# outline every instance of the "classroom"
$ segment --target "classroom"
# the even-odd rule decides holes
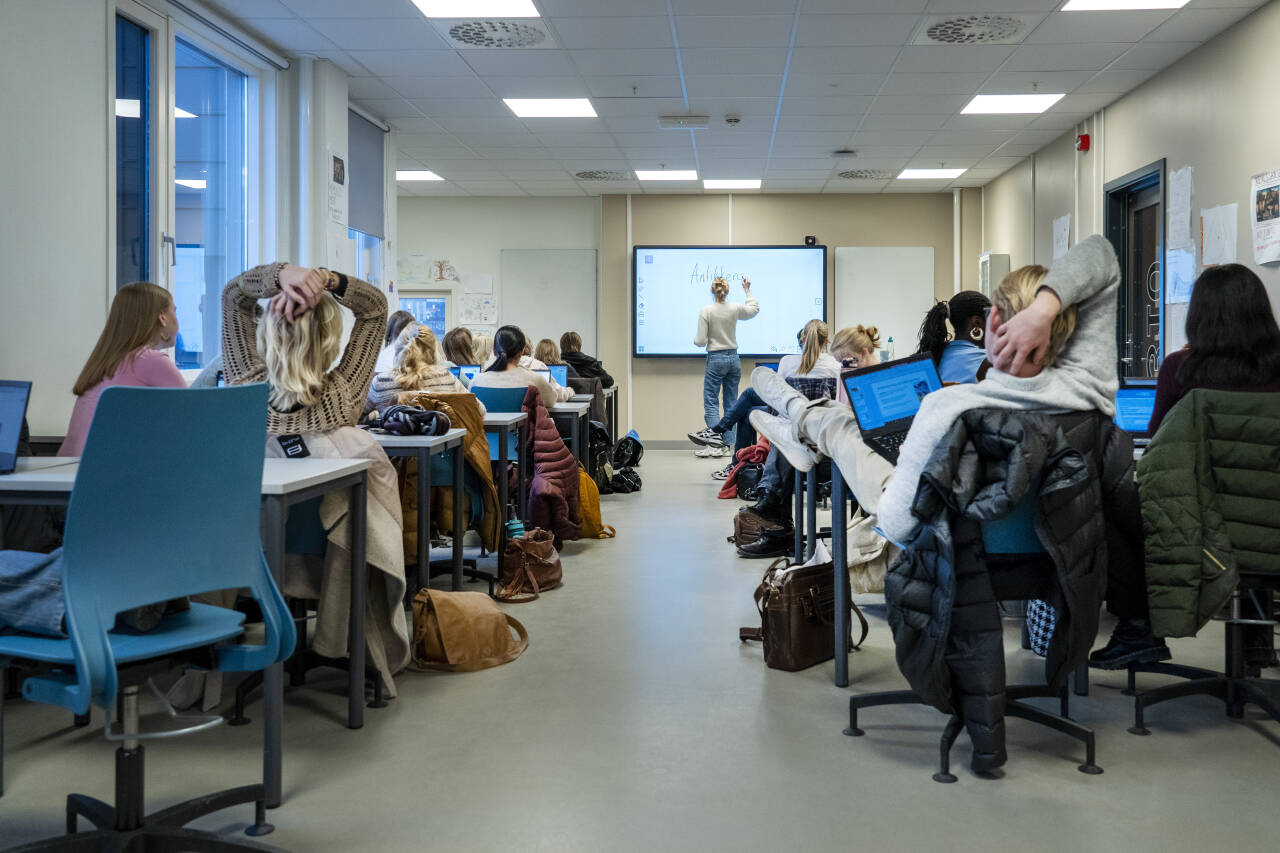
[[[0,0],[2,250],[11,268],[0,288],[0,851],[574,851],[1265,850],[1275,846],[1280,754],[1280,129],[1268,76],[1280,37],[1277,0]]]

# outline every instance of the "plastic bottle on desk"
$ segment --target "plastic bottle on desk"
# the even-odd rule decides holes
[[[884,361],[891,361],[896,359],[894,339],[891,335],[887,340]]]

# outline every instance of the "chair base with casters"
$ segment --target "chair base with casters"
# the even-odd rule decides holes
[[[1095,735],[1093,730],[1069,718],[1069,693],[1066,687],[1054,688],[1043,685],[1009,685],[1005,689],[1007,699],[1004,711],[1005,716],[1024,719],[1063,733],[1083,743],[1086,750],[1085,762],[1077,767],[1081,772],[1091,775],[1101,774],[1104,770],[1096,764]],[[850,725],[842,732],[848,736],[860,737],[866,733],[858,726],[858,710],[862,708],[890,705],[924,704],[920,697],[912,691],[886,691],[850,697]],[[939,783],[954,783],[958,778],[950,772],[950,751],[964,726],[963,719],[953,714],[948,721],[941,737],[939,771],[931,777]],[[1057,698],[1060,704],[1059,714],[1055,714],[1025,703],[1024,700],[1034,698]]]
[[[323,656],[309,649],[302,649],[283,664],[290,677],[290,687],[305,686],[307,673],[314,669],[327,667],[349,672],[349,659]],[[263,685],[263,674],[255,671],[236,685],[233,709],[227,720],[228,725],[235,726],[245,725],[253,721],[244,714],[250,693]],[[372,688],[373,697],[366,707],[383,709],[388,704],[384,695],[384,684],[381,671],[366,662],[366,686]]]
[[[147,814],[144,805],[144,748],[140,742],[138,704],[138,685],[121,687],[119,698],[122,714],[121,746],[116,751],[115,806],[85,795],[70,794],[66,802],[66,835],[13,848],[9,853],[102,851],[178,853],[182,851],[209,851],[215,853],[238,851],[280,851],[276,847],[249,841],[229,840],[215,834],[186,828],[186,823],[235,805],[253,803],[255,808],[254,824],[245,830],[247,835],[260,836],[272,832],[274,827],[266,821],[265,793],[263,784],[249,785],[208,794]],[[95,831],[81,834],[77,831],[80,817],[95,826]],[[186,729],[193,732],[210,724],[206,723]]]
[[[1277,623],[1271,619],[1246,619],[1242,617],[1242,593],[1238,588],[1233,594],[1230,619],[1225,624],[1225,672],[1169,663],[1131,664],[1128,668],[1128,686],[1126,693],[1135,697],[1134,725],[1127,730],[1132,734],[1144,736],[1152,734],[1145,724],[1145,712],[1147,708],[1166,701],[1192,695],[1212,695],[1225,703],[1227,716],[1234,719],[1243,718],[1245,705],[1252,704],[1260,708],[1274,721],[1280,722],[1280,680],[1257,677],[1261,668],[1251,665],[1247,659],[1246,634],[1249,626],[1274,630]],[[1137,691],[1136,676],[1138,672],[1168,675],[1187,680],[1143,692]],[[1260,608],[1265,615],[1268,608]]]

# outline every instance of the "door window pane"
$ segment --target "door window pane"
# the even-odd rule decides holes
[[[116,86],[115,99],[116,163],[116,288],[149,278],[150,268],[150,102],[149,31],[124,17],[118,16],[116,20]]]
[[[180,368],[201,368],[220,353],[220,299],[223,285],[246,268],[247,222],[247,77],[180,39],[175,41],[174,177],[176,258],[173,285],[180,332],[174,356]]]
[[[382,263],[381,238],[364,233],[355,229],[348,229],[348,238],[355,241],[356,259],[356,269],[350,272],[358,278],[379,288],[381,284],[381,269]]]

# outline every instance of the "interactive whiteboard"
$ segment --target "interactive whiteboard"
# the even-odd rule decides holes
[[[760,311],[754,318],[738,321],[736,335],[741,357],[765,357],[800,352],[796,335],[810,319],[826,319],[826,246],[635,246],[633,252],[633,354],[637,357],[705,356],[705,349],[693,345],[701,308],[713,302],[710,288],[715,277],[724,277],[730,286],[729,303],[744,303],[743,279],[750,279],[752,295],[759,301]]]

